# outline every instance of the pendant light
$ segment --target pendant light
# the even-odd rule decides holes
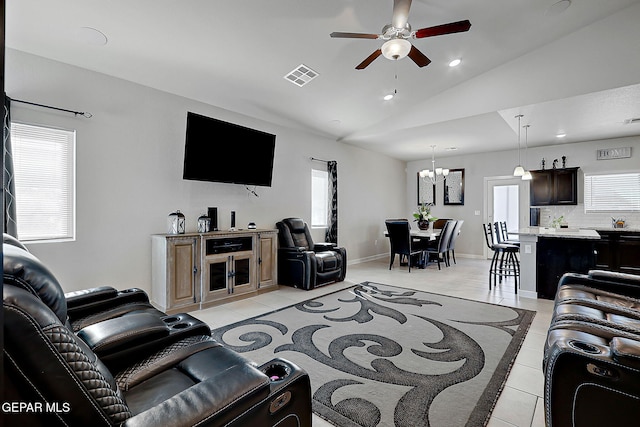
[[[518,119],[518,164],[514,169],[513,176],[517,176],[521,177],[525,174],[525,170],[524,169],[521,165],[520,156],[520,140],[521,136],[520,132],[521,124],[521,118],[524,116],[520,114],[514,117]]]
[[[522,127],[526,128],[525,129],[525,165],[526,167],[528,156],[528,128],[531,126],[528,124]],[[532,176],[531,172],[527,169],[522,176],[521,180],[532,180]]]

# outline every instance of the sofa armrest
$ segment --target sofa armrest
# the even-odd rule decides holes
[[[303,248],[278,248],[278,283],[284,285],[299,287],[305,289],[312,289],[316,286],[317,266],[317,262],[315,252],[306,250]]]
[[[268,397],[270,389],[268,377],[250,364],[234,366],[220,374],[192,386],[167,400],[128,419],[123,425],[127,427],[158,426],[167,424],[167,420],[171,420],[173,426],[218,426],[225,425]]]
[[[589,274],[571,273],[566,273],[561,277],[558,285],[558,289],[564,285],[581,285],[603,291],[615,293],[634,298],[640,298],[640,276],[629,274],[598,270],[591,270]]]
[[[145,343],[151,343],[161,338],[168,336],[170,332],[169,328],[163,320],[154,314],[146,313],[136,313],[100,322],[86,327],[76,333],[94,352],[100,356],[111,354],[133,347],[137,347]]]
[[[621,337],[614,337],[611,342],[611,348],[613,355],[613,359],[618,362],[637,370],[640,369],[640,341]]]
[[[590,270],[588,273],[589,277],[595,280],[604,280],[618,283],[629,284],[633,285],[640,286],[640,276],[638,275],[617,272],[602,270]]]
[[[146,292],[138,288],[132,288],[118,291],[113,288],[108,286],[93,288],[69,293],[65,294],[67,302],[67,313],[71,321],[91,315],[112,310],[117,307],[123,307],[127,305],[139,305],[140,309],[147,308],[152,308],[149,298]]]
[[[84,305],[102,301],[114,298],[117,296],[118,292],[115,288],[108,286],[101,286],[88,289],[65,293],[65,298],[67,302],[67,308],[72,309]]]
[[[330,251],[335,249],[338,246],[334,243],[325,242],[321,243],[315,243],[313,249],[314,252]]]

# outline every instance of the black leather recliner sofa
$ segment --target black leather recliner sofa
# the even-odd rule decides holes
[[[207,325],[187,314],[167,315],[141,302],[125,302],[127,293],[112,292],[106,288],[73,294],[67,299],[55,277],[37,258],[18,245],[7,242],[3,244],[3,299],[4,341],[2,383],[3,425],[58,426],[258,426],[307,427],[311,425],[311,400],[308,374],[285,359],[274,359],[258,366],[212,339]],[[93,315],[94,322],[87,321],[76,331],[70,324],[70,312],[80,308],[85,320]]]
[[[276,223],[279,238],[278,261],[278,284],[297,287],[308,290],[330,283],[343,281],[346,275],[347,261],[346,249],[331,243],[314,243],[306,223],[301,218],[288,218]]]
[[[584,274],[567,273],[561,278],[556,295],[553,316],[548,332],[544,351],[543,366],[545,377],[545,414],[547,427],[631,426],[640,424],[640,276],[597,270]]]

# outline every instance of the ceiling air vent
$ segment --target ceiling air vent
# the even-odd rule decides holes
[[[295,84],[300,87],[304,86],[319,75],[318,73],[303,64],[301,64],[293,70],[284,76],[285,79]]]

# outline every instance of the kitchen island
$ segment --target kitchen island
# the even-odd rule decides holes
[[[520,237],[520,257],[521,261],[520,284],[521,295],[528,297],[554,299],[559,278],[566,272],[586,273],[596,265],[596,243],[600,239],[600,235],[597,231],[589,229],[532,227],[521,228],[516,234]]]

